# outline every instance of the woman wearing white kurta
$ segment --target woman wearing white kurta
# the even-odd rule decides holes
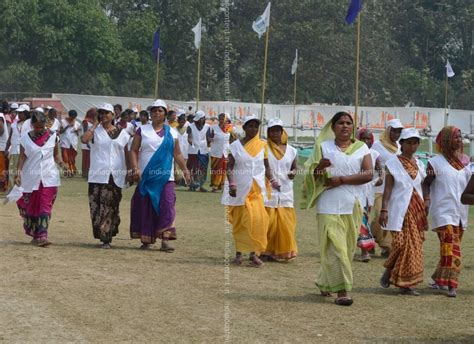
[[[437,233],[440,243],[440,260],[432,278],[434,282],[431,286],[436,289],[443,288],[449,288],[448,296],[455,297],[458,284],[458,278],[462,269],[461,250],[461,242],[464,230],[468,228],[468,206],[461,204],[460,198],[469,181],[471,174],[469,166],[464,164],[462,151],[463,145],[460,128],[449,126],[440,131],[436,139],[437,151],[441,153],[428,161],[427,174],[423,184],[423,189],[425,204],[431,216],[431,229]]]
[[[49,221],[51,216],[52,209],[60,182],[59,172],[55,164],[55,159],[57,163],[62,164],[57,143],[56,134],[45,128],[46,119],[44,114],[34,112],[31,121],[34,129],[22,137],[20,142],[21,146],[17,169],[19,174],[15,178],[16,185],[23,187],[23,195],[17,203],[20,213],[24,220],[24,229],[26,234],[33,237],[32,244],[44,247],[49,245],[48,234]]]
[[[213,125],[211,128],[210,137],[211,177],[211,184],[212,192],[219,192],[223,187],[225,180],[225,176],[227,165],[229,146],[230,144],[235,138],[232,132],[232,125],[226,121],[228,120],[226,113],[221,113],[218,117],[218,123]]]
[[[269,120],[267,128],[268,158],[269,166],[273,172],[274,178],[280,186],[280,190],[272,189],[271,198],[265,201],[265,207],[269,217],[269,227],[267,235],[268,241],[264,256],[267,260],[272,260],[279,259],[290,260],[296,258],[297,254],[297,247],[295,238],[296,222],[296,215],[294,207],[293,180],[296,175],[297,165],[297,150],[293,147],[287,144],[288,136],[286,132],[283,128],[283,123],[279,118]]]
[[[7,169],[8,168],[6,155],[7,144],[9,137],[9,130],[6,119],[3,113],[0,113],[0,192],[7,191],[8,188]]]
[[[421,185],[426,175],[423,164],[414,155],[420,143],[420,135],[416,129],[411,128],[402,130],[400,141],[402,153],[387,162],[386,167],[385,187],[383,196],[381,213],[379,219],[380,225],[392,234],[392,244],[390,254],[384,265],[386,269],[380,281],[382,287],[388,288],[391,283],[399,287],[401,295],[408,295],[419,296],[418,292],[412,288],[423,281],[423,252],[424,232],[428,226]]]
[[[197,111],[194,117],[193,123],[190,124],[187,130],[189,143],[188,152],[187,168],[190,170],[192,178],[192,183],[190,187],[190,191],[196,191],[198,188],[200,192],[204,192],[208,191],[203,186],[206,180],[209,161],[209,151],[208,146],[210,142],[210,126],[206,122],[205,113],[202,111]]]
[[[173,252],[174,248],[169,245],[169,240],[176,240],[175,215],[176,217],[175,204],[176,200],[174,176],[174,160],[182,170],[186,183],[190,183],[190,176],[180,150],[177,132],[165,124],[167,112],[167,106],[165,102],[158,99],[149,107],[152,120],[151,124],[145,125],[138,129],[134,137],[130,157],[133,177],[140,180],[131,201],[131,213],[130,234],[132,239],[140,239],[142,243],[141,249],[149,249],[151,245],[155,243],[157,239],[161,239],[161,246],[160,251]]]
[[[379,140],[375,142],[371,148],[379,153],[378,161],[381,169],[384,169],[386,162],[398,154],[400,154],[400,147],[397,141],[399,139],[403,126],[399,119],[393,119],[386,122],[387,127],[384,132],[380,134]],[[382,184],[375,187],[375,196],[374,205],[371,212],[371,219],[370,224],[372,232],[378,244],[382,251],[381,253],[382,257],[388,257],[390,251],[391,241],[391,237],[388,232],[382,230],[379,224],[379,219],[383,194],[384,190],[384,185],[382,180]]]
[[[82,139],[82,144],[89,144],[90,148],[91,161],[88,176],[89,189],[88,190],[90,210],[94,238],[99,239],[102,243],[102,248],[109,248],[113,238],[118,232],[120,222],[119,209],[121,198],[127,172],[128,158],[127,160],[128,150],[127,146],[130,137],[126,131],[112,124],[113,118],[113,108],[111,104],[105,103],[97,109],[101,123],[96,121],[90,129],[83,134]]]
[[[353,138],[354,123],[352,117],[347,112],[337,112],[325,126],[317,139],[313,150],[313,154],[305,163],[305,177],[303,187],[302,208],[310,208],[317,204],[317,216],[321,261],[320,269],[316,282],[322,296],[331,296],[331,292],[337,292],[336,305],[349,306],[354,302],[348,294],[352,289],[353,284],[352,267],[352,262],[356,247],[356,243],[362,219],[361,205],[365,196],[365,184],[371,181],[373,174],[370,151],[366,144]]]
[[[67,167],[65,172],[66,176],[70,177],[74,176],[77,172],[76,161],[78,145],[79,138],[79,134],[81,130],[81,124],[76,120],[77,116],[77,112],[74,110],[69,110],[67,118],[62,120],[60,132],[60,143],[62,152],[62,156],[63,160]]]

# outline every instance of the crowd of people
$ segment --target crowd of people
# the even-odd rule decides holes
[[[248,266],[259,268],[272,261],[289,261],[296,258],[298,250],[295,238],[297,223],[294,201],[293,181],[297,173],[297,150],[289,144],[283,122],[275,117],[266,123],[266,139],[260,138],[262,121],[253,114],[242,119],[243,135],[237,135],[228,113],[220,113],[215,124],[209,125],[204,111],[171,110],[165,102],[158,99],[145,110],[129,109],[106,103],[87,111],[82,122],[77,121],[78,113],[71,109],[64,120],[58,120],[56,109],[31,109],[26,105],[11,104],[0,113],[0,186],[3,191],[17,188],[21,193],[17,201],[26,234],[32,237],[32,244],[43,247],[51,244],[48,238],[48,226],[60,182],[59,165],[67,178],[77,174],[76,159],[79,140],[82,145],[82,172],[88,179],[88,193],[93,236],[100,241],[102,248],[109,248],[121,222],[119,209],[124,187],[136,184],[131,203],[130,237],[141,241],[141,249],[148,250],[160,239],[160,252],[174,252],[170,241],[177,239],[175,220],[176,186],[185,186],[192,192],[208,192],[204,186],[210,164],[211,192],[222,193],[221,203],[226,206],[236,251],[232,264],[244,265],[244,255],[248,254]],[[422,138],[416,128],[404,128],[399,119],[391,119],[377,141],[367,128],[356,129],[351,114],[338,111],[322,129],[316,140],[312,154],[305,162],[301,203],[303,209],[316,208],[321,262],[316,284],[324,298],[336,293],[335,304],[345,306],[353,304],[350,294],[353,287],[352,263],[358,246],[361,250],[360,261],[369,262],[377,244],[386,259],[380,281],[382,287],[397,286],[402,295],[420,295],[415,287],[422,282],[424,269],[423,244],[428,227],[436,233],[440,243],[440,259],[432,278],[431,288],[446,290],[449,297],[456,297],[459,277],[462,268],[461,241],[468,224],[468,204],[474,204],[474,186],[469,159],[463,152],[461,129],[450,126],[443,128],[436,137],[437,155],[428,160],[427,167],[415,156]]]

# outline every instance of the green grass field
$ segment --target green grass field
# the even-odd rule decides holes
[[[140,342],[215,343],[228,341],[238,343],[350,343],[354,342],[401,343],[473,343],[474,339],[472,320],[474,301],[474,233],[469,229],[463,240],[464,269],[461,276],[458,297],[451,300],[441,292],[428,289],[426,284],[438,261],[438,242],[435,234],[430,232],[425,243],[425,283],[419,286],[422,297],[399,296],[396,288],[380,289],[378,281],[383,269],[383,259],[375,258],[369,263],[354,262],[354,306],[346,308],[335,306],[332,298],[322,298],[313,283],[320,264],[314,211],[297,211],[298,221],[297,237],[299,257],[292,263],[268,263],[261,269],[227,266],[225,257],[234,255],[230,226],[225,222],[225,210],[220,204],[220,194],[191,193],[178,187],[175,253],[139,250],[140,242],[128,239],[130,200],[134,189],[125,189],[121,207],[121,227],[111,250],[102,250],[93,238],[88,209],[87,182],[78,177],[63,181],[54,209],[50,229],[50,239],[54,244],[48,248],[32,247],[23,232],[20,218],[15,205],[0,206],[0,342]],[[300,189],[301,176],[296,179],[295,191]]]

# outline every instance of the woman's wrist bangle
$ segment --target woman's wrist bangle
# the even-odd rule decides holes
[[[343,176],[341,176],[340,175],[339,180],[342,186],[343,183],[344,184]]]
[[[388,210],[386,209],[381,209],[380,212],[388,212]]]

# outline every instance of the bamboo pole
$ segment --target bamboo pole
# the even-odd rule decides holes
[[[448,97],[448,78],[447,73],[446,71],[445,80],[445,111],[444,122],[444,126],[447,126],[448,124],[448,113],[447,109]]]
[[[157,53],[156,65],[156,69],[155,84],[155,88],[154,93],[155,99],[158,99],[158,95],[159,77],[159,68],[160,54],[159,47]]]
[[[358,116],[359,94],[359,81],[360,59],[360,27],[361,15],[360,12],[357,21],[357,27],[356,48],[356,70],[355,91],[355,103],[354,124],[355,122],[354,129],[354,137],[355,135],[357,130]]]
[[[198,51],[198,55],[197,72],[197,77],[196,96],[196,111],[199,111],[199,103],[200,87],[200,70],[201,52],[201,48],[199,47]]]
[[[269,35],[270,27],[268,27],[266,33],[265,51],[264,58],[263,80],[262,84],[261,105],[260,119],[262,123],[263,124],[264,110],[265,93],[266,83],[266,79],[267,59],[268,49]],[[261,129],[263,126],[263,125],[262,126],[261,124]]]
[[[296,127],[295,129],[296,123],[296,103],[297,85],[297,67],[294,74],[294,82],[293,107],[293,140],[295,140],[296,134]]]

